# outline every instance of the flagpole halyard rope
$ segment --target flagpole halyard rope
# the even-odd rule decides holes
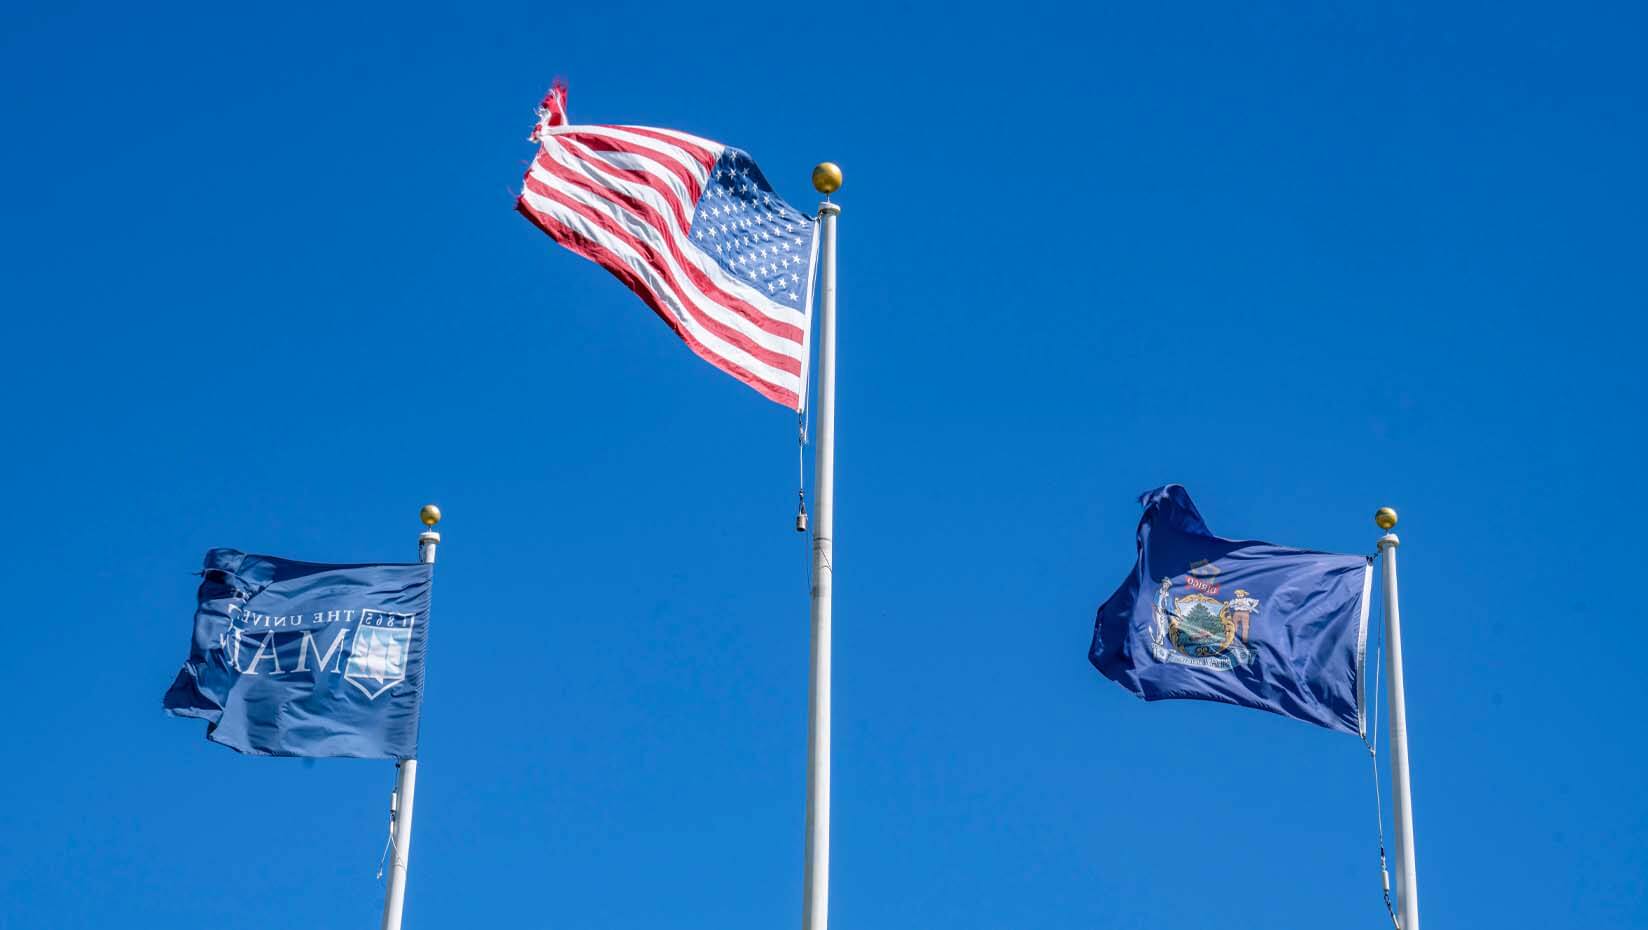
[[[398,794],[392,789],[386,842],[381,854],[375,879],[382,880],[386,861],[389,853],[395,844],[395,823],[397,814]]]
[[[1378,720],[1379,679],[1382,668],[1382,653],[1383,641],[1382,636],[1380,645],[1376,650],[1376,659],[1374,669],[1374,693],[1371,708],[1370,733],[1362,738],[1369,755],[1376,810],[1376,823],[1383,899],[1393,927],[1400,930],[1401,924],[1395,912],[1391,894],[1391,887],[1383,828],[1382,795],[1380,788],[1378,762],[1376,749]]]
[[[808,533],[808,517],[806,509],[805,486],[805,449],[807,441],[807,413],[804,408],[798,412],[797,428],[798,506],[795,522],[796,532]],[[804,383],[803,390],[807,387]]]

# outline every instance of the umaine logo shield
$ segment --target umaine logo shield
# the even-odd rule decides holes
[[[356,631],[347,665],[344,670],[344,678],[369,698],[374,700],[405,679],[416,614],[365,610]]]

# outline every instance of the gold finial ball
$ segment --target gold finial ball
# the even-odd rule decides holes
[[[832,194],[841,188],[843,181],[842,171],[834,162],[824,162],[817,165],[812,172],[812,183],[817,191],[826,195]]]
[[[435,526],[442,518],[442,515],[439,507],[433,504],[425,504],[420,511],[420,519],[424,525],[431,527]]]
[[[1388,507],[1382,507],[1377,510],[1374,518],[1376,523],[1380,528],[1388,531],[1394,528],[1398,521],[1398,515],[1395,509]]]

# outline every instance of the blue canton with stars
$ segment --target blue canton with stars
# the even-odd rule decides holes
[[[697,203],[689,234],[696,245],[730,274],[784,306],[804,312],[816,223],[777,196],[749,154],[728,146],[718,160]]]

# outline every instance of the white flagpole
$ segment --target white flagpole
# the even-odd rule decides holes
[[[392,797],[391,865],[381,926],[382,930],[400,930],[411,841],[417,767],[416,758],[399,761],[396,789]],[[426,528],[419,536],[419,561],[433,565],[440,536],[433,528],[441,519],[440,509],[431,503],[421,508],[420,517]]]
[[[1409,765],[1402,647],[1398,595],[1396,553],[1400,540],[1392,530],[1397,522],[1396,510],[1386,507],[1376,513],[1375,522],[1386,534],[1377,542],[1381,554],[1385,624],[1385,641],[1389,705],[1388,725],[1394,793],[1394,818],[1396,834],[1397,909],[1400,915],[1400,930],[1419,930],[1412,800]]]
[[[827,198],[840,187],[843,176],[836,165],[826,162],[815,167],[812,177],[815,188],[826,197],[819,210],[821,229],[820,298],[817,335],[819,347],[815,478],[815,511],[811,597],[812,651],[808,796],[807,801],[803,930],[828,930],[831,727],[831,623],[833,563],[834,429],[836,334],[836,218],[840,209]]]

